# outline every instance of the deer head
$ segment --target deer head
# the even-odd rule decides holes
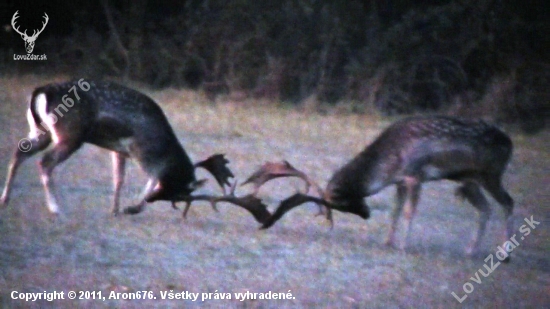
[[[250,183],[255,186],[255,194],[263,184],[273,179],[281,177],[297,177],[303,179],[307,185],[305,193],[297,193],[282,201],[277,209],[269,219],[262,225],[263,229],[269,228],[287,212],[296,207],[307,202],[314,202],[322,208],[326,208],[326,217],[333,226],[332,213],[332,209],[355,214],[365,219],[369,217],[369,212],[368,208],[360,194],[350,194],[344,187],[339,185],[337,180],[331,180],[326,190],[322,190],[320,186],[312,180],[304,173],[298,170],[286,161],[282,162],[268,162],[264,165],[244,182],[244,184]],[[308,195],[310,186],[316,189],[318,196]]]
[[[33,50],[35,45],[35,41],[40,33],[43,31],[48,22],[49,18],[47,14],[45,12],[44,15],[45,20],[42,24],[42,29],[38,30],[33,30],[33,34],[29,37],[26,33],[27,29],[23,32],[19,31],[19,29],[16,25],[16,19],[19,18],[18,13],[18,11],[16,11],[12,18],[12,19],[11,23],[14,30],[15,31],[20,34],[22,38],[25,42],[25,47],[26,51],[30,54]]]
[[[159,186],[144,199],[148,202],[152,202],[158,200],[167,200],[172,202],[172,207],[177,209],[176,202],[182,201],[186,203],[183,213],[183,217],[185,218],[193,201],[206,201],[210,202],[213,208],[217,210],[216,205],[221,202],[227,202],[243,208],[250,212],[259,223],[264,224],[268,220],[271,215],[267,210],[267,208],[259,198],[251,194],[241,197],[234,196],[237,183],[236,180],[231,186],[228,178],[233,178],[234,176],[230,169],[226,166],[229,162],[223,154],[215,154],[204,160],[194,164],[195,168],[201,167],[207,170],[215,179],[223,191],[223,196],[203,195],[191,195],[190,193],[204,184],[207,180],[202,180],[196,181],[189,185],[189,189],[179,194],[175,194],[175,191],[170,191],[166,187]],[[230,193],[226,194],[225,185],[230,186]]]

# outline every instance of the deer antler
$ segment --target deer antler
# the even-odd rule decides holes
[[[220,202],[227,202],[243,208],[250,212],[259,223],[265,224],[271,215],[267,209],[267,206],[262,203],[262,200],[251,194],[241,197],[236,197],[234,193],[237,183],[236,181],[231,187],[231,191],[229,195],[220,196],[202,195],[198,195],[182,197],[181,200],[187,203],[183,212],[183,217],[185,218],[192,202],[198,200],[209,201],[214,209],[216,209],[216,204]]]
[[[18,17],[18,11],[16,11],[12,18],[11,23],[14,30],[15,31],[22,36],[29,38],[36,38],[45,28],[49,20],[48,14],[44,13],[45,22],[42,22],[42,29],[38,30],[33,30],[33,34],[29,37],[26,33],[26,29],[25,32],[21,32],[17,26],[16,28],[16,19],[20,17],[19,15]]]
[[[215,179],[221,188],[224,196],[226,195],[225,186],[231,186],[231,183],[229,182],[229,178],[234,178],[234,175],[231,171],[227,166],[230,161],[226,159],[224,154],[215,154],[202,161],[195,163],[194,166],[195,169],[201,167],[207,170]],[[187,203],[184,212],[184,219],[190,207],[190,203]],[[215,202],[211,205],[215,211],[218,212]],[[172,208],[177,209],[175,202],[172,202]]]
[[[298,177],[306,182],[306,188],[305,193],[309,192],[311,186],[315,187],[315,188],[322,197],[323,191],[318,184],[313,181],[304,173],[298,170],[291,165],[288,161],[285,160],[281,162],[267,162],[263,165],[246,180],[241,184],[244,185],[251,183],[254,187],[253,195],[257,195],[259,190],[262,185],[271,180],[282,177]]]
[[[195,169],[201,167],[205,169],[212,174],[222,189],[224,196],[225,194],[225,185],[230,186],[229,178],[234,178],[233,174],[226,165],[230,162],[225,158],[224,154],[215,154],[204,160],[199,162],[194,165]]]
[[[42,22],[42,29],[40,29],[35,35],[35,30],[33,30],[33,34],[32,37],[37,37],[45,28],[49,20],[49,19],[48,15],[44,12],[44,15],[46,16],[42,16],[46,19],[44,20],[46,21]]]
[[[332,217],[332,212],[329,203],[324,199],[302,194],[301,193],[297,193],[281,202],[280,205],[275,212],[267,221],[263,223],[261,229],[266,229],[270,227],[277,221],[287,212],[292,209],[304,203],[308,202],[312,202],[325,206],[328,210],[327,215],[327,219],[331,222],[331,228],[333,224]]]
[[[263,224],[262,229],[266,229],[273,225],[278,220],[289,210],[306,202],[315,202],[320,208],[319,214],[323,214],[323,206],[327,208],[326,217],[329,220],[331,227],[333,226],[332,213],[329,202],[324,199],[324,192],[318,184],[312,180],[304,173],[293,167],[288,161],[285,160],[281,162],[268,162],[263,165],[246,180],[242,185],[249,183],[254,184],[254,191],[251,195],[255,196],[263,184],[273,179],[283,177],[297,177],[303,179],[306,183],[306,194],[297,193],[281,202],[281,204],[273,215]],[[311,186],[315,188],[319,196],[317,197],[307,195]]]
[[[16,11],[12,18],[11,23],[14,30],[16,32],[22,36],[27,36],[26,33],[26,29],[25,32],[23,33],[19,31],[19,27],[16,27],[16,19],[20,17],[19,15],[18,17],[18,11]]]
[[[183,213],[183,217],[185,219],[193,201],[206,201],[210,202],[213,209],[218,211],[216,205],[220,202],[227,202],[241,207],[249,211],[255,218],[259,222],[263,224],[272,215],[267,211],[267,206],[262,203],[260,199],[252,195],[248,195],[243,197],[239,197],[235,196],[237,181],[232,184],[229,182],[229,178],[234,178],[234,175],[226,165],[230,162],[225,158],[224,154],[215,154],[202,161],[199,162],[194,165],[195,168],[201,167],[207,170],[216,180],[222,189],[223,195],[221,196],[203,195],[194,195],[182,196],[176,200],[172,200],[172,206],[174,209],[178,209],[175,202],[182,201],[186,203]],[[226,185],[230,187],[230,192],[227,196],[225,187]]]
[[[187,214],[190,208],[192,200],[203,200],[208,201],[210,202],[213,209],[217,212],[219,212],[219,211],[216,206],[219,198],[221,198],[221,197],[217,197],[204,195],[197,195],[195,196],[191,196],[195,198],[191,200],[191,197],[186,197],[181,201],[185,201],[186,203],[183,213],[183,218],[187,218]],[[230,194],[229,196],[234,196],[234,192],[237,184],[236,180],[231,186],[230,189]],[[174,209],[178,209],[175,204],[176,201],[172,201],[172,206]],[[224,192],[222,198],[227,196],[225,193],[225,188],[222,187]]]

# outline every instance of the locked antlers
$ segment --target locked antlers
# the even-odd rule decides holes
[[[307,202],[313,202],[320,206],[320,215],[326,207],[326,217],[332,227],[333,223],[331,203],[325,199],[325,193],[317,183],[312,180],[304,173],[292,166],[288,161],[276,162],[268,162],[263,165],[247,179],[241,185],[251,184],[255,187],[253,193],[238,198],[235,194],[237,180],[232,183],[228,179],[235,177],[226,165],[230,162],[221,154],[217,154],[195,164],[195,168],[201,167],[207,170],[216,180],[223,192],[223,196],[204,195],[191,195],[183,196],[172,202],[173,207],[176,208],[175,203],[179,201],[186,203],[183,213],[185,219],[193,201],[206,201],[210,202],[213,208],[217,211],[216,204],[222,202],[227,202],[243,208],[250,212],[258,222],[262,224],[262,229],[267,229],[284,216],[284,214],[294,208]],[[268,212],[266,205],[256,196],[262,185],[271,180],[283,177],[297,177],[305,181],[306,185],[305,193],[297,193],[283,200],[273,215]],[[319,197],[308,195],[310,187],[314,187]],[[229,194],[226,194],[226,186],[229,187]]]
[[[254,187],[254,193],[251,195],[256,195],[262,185],[271,180],[282,177],[297,177],[304,180],[306,183],[306,190],[305,194],[301,193],[297,193],[282,201],[274,214],[267,219],[263,224],[261,228],[266,229],[270,227],[284,215],[288,211],[306,202],[313,202],[320,206],[320,214],[323,214],[323,205],[326,209],[326,217],[329,221],[332,228],[333,224],[331,206],[330,202],[325,200],[325,193],[317,183],[312,180],[304,173],[293,167],[287,160],[280,162],[268,162],[263,165],[246,180],[243,185],[251,183]],[[307,195],[311,186],[315,188],[319,197]]]
[[[216,209],[216,204],[220,202],[227,202],[243,208],[250,212],[258,222],[264,224],[272,215],[267,211],[267,207],[262,203],[260,199],[251,194],[241,197],[234,196],[234,192],[237,182],[236,182],[231,186],[231,190],[229,195],[218,196],[204,195],[191,195],[183,198],[180,200],[186,202],[186,206],[183,213],[183,217],[185,218],[192,202],[200,200],[210,202],[213,208]]]
[[[233,178],[234,176],[227,166],[229,162],[223,154],[215,154],[208,158],[195,164],[195,168],[201,167],[207,170],[216,180],[223,192],[223,196],[201,195],[194,195],[182,196],[176,201],[172,201],[172,207],[176,208],[175,203],[178,201],[182,201],[186,203],[183,213],[185,219],[193,201],[206,201],[210,202],[213,208],[217,211],[216,203],[223,202],[227,202],[243,208],[250,212],[258,222],[262,224],[268,220],[271,215],[267,210],[267,207],[258,198],[251,194],[246,196],[240,197],[235,196],[236,181],[231,185],[228,178]],[[230,192],[227,196],[225,187],[226,185],[230,187]]]
[[[261,229],[266,229],[272,226],[276,222],[283,217],[284,214],[294,208],[307,202],[313,202],[320,206],[325,206],[327,211],[326,217],[330,224],[331,228],[333,227],[333,223],[332,210],[330,206],[330,203],[323,198],[320,198],[300,193],[297,193],[282,201],[277,209],[262,225]]]

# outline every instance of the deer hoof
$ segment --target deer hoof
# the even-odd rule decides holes
[[[394,243],[393,240],[389,239],[385,241],[384,244],[386,247],[391,248],[396,248]]]
[[[468,245],[465,250],[467,256],[471,258],[480,254],[480,243],[477,239],[473,239]]]
[[[466,256],[471,257],[473,257],[475,251],[473,246],[469,245],[465,250]]]
[[[123,214],[138,214],[142,212],[143,210],[143,208],[139,205],[135,206],[130,206],[125,208],[123,212],[125,213]]]
[[[3,197],[1,198],[0,199],[0,208],[6,207],[8,205],[9,199],[7,197]]]
[[[61,212],[50,212],[48,216],[49,220],[53,223],[63,223],[67,221],[67,217]]]

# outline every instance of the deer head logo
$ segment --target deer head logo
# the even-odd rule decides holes
[[[42,24],[42,29],[40,29],[37,33],[37,30],[33,30],[33,32],[32,36],[28,36],[26,33],[27,30],[24,32],[19,31],[18,27],[16,27],[15,22],[16,24],[16,19],[19,18],[18,13],[18,11],[16,11],[12,18],[12,19],[11,23],[14,30],[21,35],[22,38],[25,42],[25,47],[28,54],[32,53],[33,50],[35,45],[35,41],[40,33],[43,31],[48,22],[49,18],[47,14],[45,12],[44,15],[45,20]]]

